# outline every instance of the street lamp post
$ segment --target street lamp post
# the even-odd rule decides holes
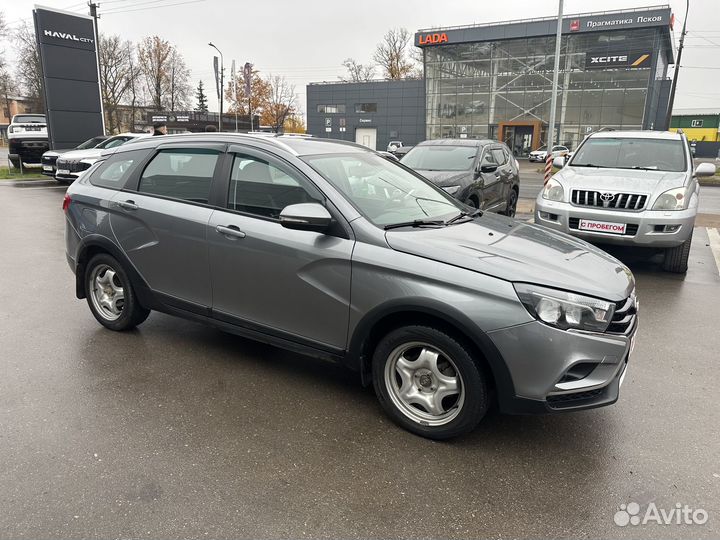
[[[222,133],[223,127],[223,108],[224,76],[224,64],[223,55],[221,51],[211,42],[207,44],[214,48],[219,53],[221,61],[220,70],[220,81],[219,104],[219,113],[218,130]]]

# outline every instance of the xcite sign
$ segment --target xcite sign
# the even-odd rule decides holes
[[[586,58],[585,69],[626,68],[646,68],[650,67],[650,54],[643,52],[621,53],[610,53],[605,51],[601,52],[591,52],[587,53]]]
[[[433,33],[431,34],[419,34],[419,40],[418,45],[425,45],[446,43],[448,42],[448,38],[446,33]]]

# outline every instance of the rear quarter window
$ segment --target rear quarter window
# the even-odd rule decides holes
[[[130,175],[137,165],[149,154],[149,150],[145,149],[125,152],[121,152],[114,154],[104,161],[92,174],[89,180],[92,185],[112,189],[119,190],[123,189]]]

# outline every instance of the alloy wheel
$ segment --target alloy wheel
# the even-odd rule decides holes
[[[125,303],[125,295],[123,285],[117,272],[107,264],[99,264],[93,270],[89,278],[90,294],[93,305],[98,314],[108,321],[113,321],[118,319],[122,315],[122,311]]]

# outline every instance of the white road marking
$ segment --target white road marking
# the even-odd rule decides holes
[[[710,247],[714,257],[716,264],[716,268],[720,275],[720,234],[717,228],[707,228],[707,232],[709,240]]]

